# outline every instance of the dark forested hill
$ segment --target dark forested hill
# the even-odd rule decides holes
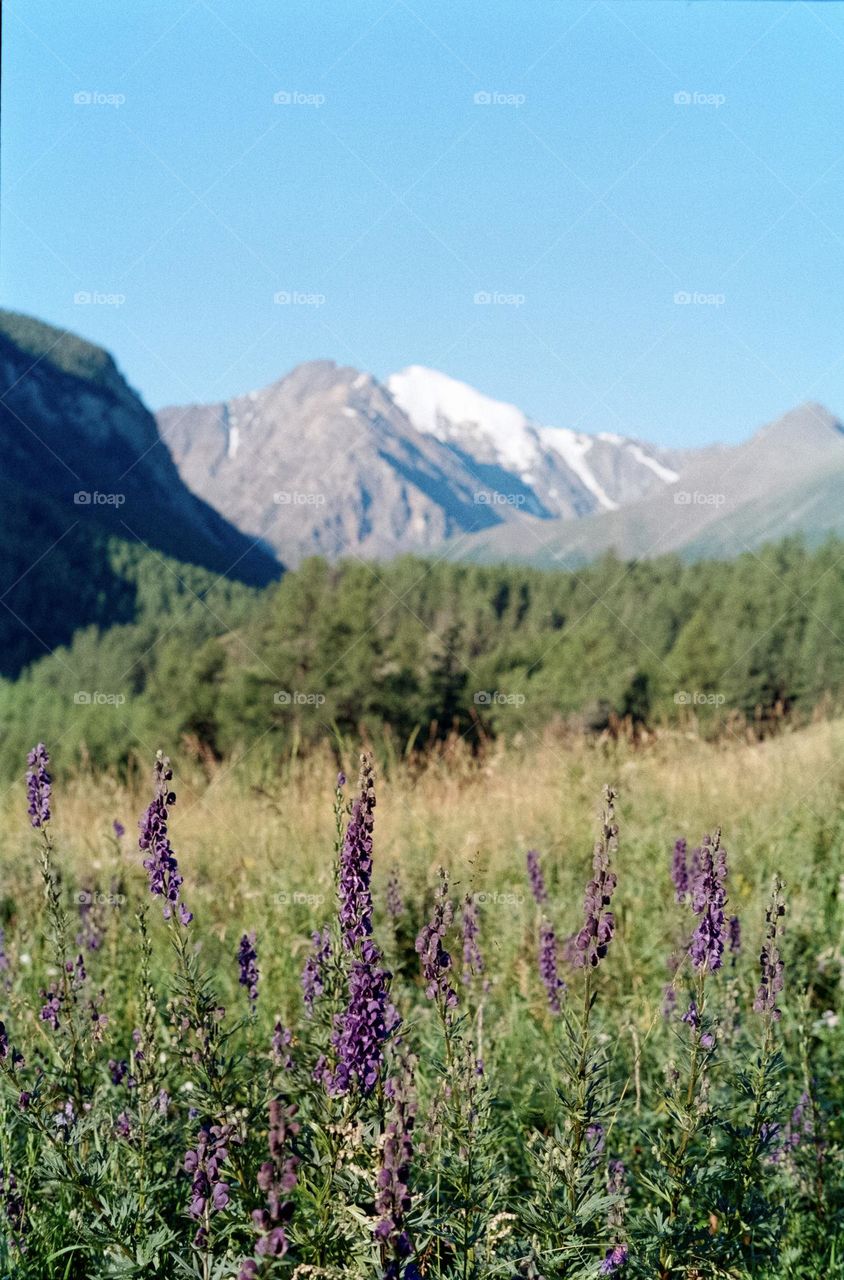
[[[136,616],[135,583],[122,566],[162,554],[206,569],[208,583],[221,574],[251,585],[265,584],[280,572],[272,555],[237,530],[183,485],[151,414],[125,382],[108,353],[72,335],[23,316],[0,311],[0,671],[13,675],[22,665],[70,639],[77,626],[129,621]],[[115,551],[115,538],[125,545],[125,554]]]

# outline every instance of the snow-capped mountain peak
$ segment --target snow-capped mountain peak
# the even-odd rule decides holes
[[[577,516],[596,510],[610,511],[678,478],[675,471],[637,442],[611,433],[594,436],[564,427],[538,424],[513,404],[496,400],[438,370],[412,365],[387,379],[389,391],[416,429],[485,464],[493,464],[531,488],[547,514]]]
[[[485,446],[493,450],[499,463],[520,475],[529,471],[537,453],[536,437],[525,414],[514,405],[498,401],[439,371],[421,366],[411,366],[387,378],[387,386],[395,401],[417,429],[444,442],[462,446],[472,443],[476,448]]]

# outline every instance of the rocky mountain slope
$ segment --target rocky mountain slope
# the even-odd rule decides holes
[[[184,481],[241,529],[271,546],[285,563],[296,564],[306,555],[387,557],[406,551],[429,552],[451,538],[516,524],[526,516],[540,522],[577,519],[597,511],[611,511],[675,482],[679,457],[618,436],[596,437],[531,422],[517,407],[500,403],[434,370],[410,367],[381,384],[368,373],[322,361],[302,365],[267,388],[219,404],[166,408],[157,419]]]
[[[844,534],[844,426],[830,411],[818,404],[804,404],[761,429],[748,442],[694,459],[677,480],[657,493],[618,510],[589,516],[578,522],[538,521],[525,515],[517,528],[487,531],[452,547],[453,556],[487,561],[516,560],[539,565],[578,566],[611,549],[627,559],[678,551],[687,557],[732,556],[794,532],[815,543],[830,533]]]

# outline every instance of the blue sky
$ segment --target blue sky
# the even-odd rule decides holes
[[[4,13],[3,302],[106,345],[150,406],[218,399],[269,383],[301,360],[325,356],[385,375],[409,363],[431,364],[550,423],[630,434],[673,445],[737,439],[803,399],[817,399],[844,416],[844,141],[844,5],[819,3],[740,3],[445,0],[120,0],[61,7],[52,0],[13,0]]]

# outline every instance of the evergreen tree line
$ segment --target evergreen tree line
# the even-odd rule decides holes
[[[260,593],[169,563],[144,564],[135,579],[143,606],[132,624],[77,630],[70,644],[28,667],[17,680],[0,682],[0,771],[14,774],[33,736],[51,740],[59,756],[89,758],[97,764],[122,764],[161,745],[189,740],[198,752],[224,757],[261,744],[261,752],[283,752],[339,733],[379,738],[386,730],[399,750],[458,732],[474,742],[487,735],[531,734],[553,721],[596,732],[620,719],[646,726],[683,722],[692,714],[710,731],[737,714],[762,723],[775,716],[808,716],[820,706],[834,708],[844,699],[844,542],[832,540],[815,549],[790,539],[728,562],[684,563],[676,557],[625,563],[610,555],[577,572],[434,562],[408,556],[385,565],[311,560]]]

